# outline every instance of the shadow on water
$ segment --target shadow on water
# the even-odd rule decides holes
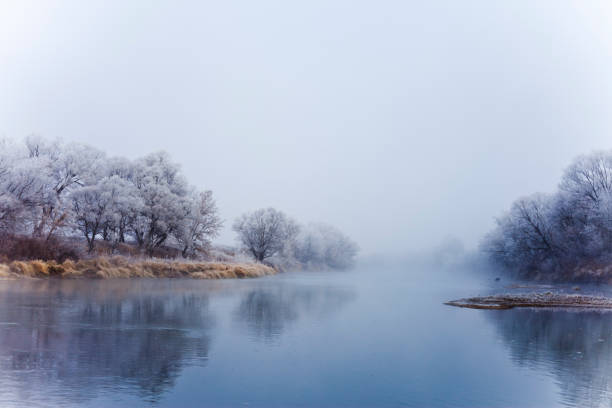
[[[544,370],[552,374],[560,388],[563,403],[573,406],[612,406],[612,312],[588,311],[573,311],[517,309],[500,311],[484,311],[489,320],[493,322],[510,354],[510,358],[520,366]]]
[[[210,341],[208,332],[214,322],[209,312],[207,293],[185,292],[181,289],[167,293],[151,291],[141,285],[128,290],[124,282],[108,281],[92,283],[90,282],[23,282],[17,291],[3,286],[0,301],[0,363],[5,383],[13,384],[10,389],[4,388],[2,395],[18,394],[16,400],[35,398],[39,392],[51,397],[54,390],[61,400],[67,392],[71,402],[87,401],[102,389],[119,389],[151,402],[158,400],[163,393],[172,386],[184,367],[189,364],[206,364]]]

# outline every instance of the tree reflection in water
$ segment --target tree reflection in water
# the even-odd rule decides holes
[[[252,336],[269,342],[281,334],[288,325],[302,317],[315,317],[319,319],[335,312],[355,297],[354,292],[346,289],[335,287],[298,286],[294,285],[279,285],[272,287],[264,287],[249,291],[243,297],[235,313],[235,320],[240,324],[245,324],[248,331]]]
[[[304,285],[271,281],[247,281],[135,280],[69,281],[45,281],[0,282],[0,406],[15,405],[83,405],[98,397],[105,405],[110,398],[115,406],[131,406],[133,401],[157,402],[172,389],[187,366],[204,366],[208,360],[211,340],[217,332],[223,342],[223,325],[217,325],[212,311],[221,318],[230,317],[238,326],[256,339],[271,340],[286,330],[289,324],[310,318],[319,320],[335,312],[355,296],[353,291],[326,286]]]
[[[36,399],[37,391],[43,391],[45,398],[52,398],[54,388],[64,401],[68,393],[72,402],[84,401],[93,397],[101,389],[120,389],[132,393],[149,401],[156,401],[174,382],[185,365],[194,364],[205,364],[208,354],[209,342],[208,330],[212,324],[206,292],[193,292],[175,283],[163,289],[145,281],[138,284],[156,286],[136,288],[120,281],[82,282],[23,282],[16,291],[14,286],[6,286],[0,295],[0,365],[4,384],[13,384],[2,393],[6,399],[9,394],[18,394],[20,399]]]
[[[561,390],[561,396],[564,402],[572,406],[612,406],[612,312],[520,309],[497,311],[483,311],[493,321],[510,353],[511,358],[517,365],[544,369],[554,375]]]

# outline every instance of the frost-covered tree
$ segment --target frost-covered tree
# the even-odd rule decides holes
[[[573,227],[572,232],[582,239],[580,243],[585,254],[592,257],[597,253],[605,252],[612,253],[612,214],[611,210],[612,184],[612,152],[596,152],[592,154],[578,157],[565,171],[560,185],[560,194],[564,194],[565,200],[566,216],[564,220]]]
[[[603,194],[612,192],[612,153],[599,151],[591,154],[578,157],[565,171],[560,185],[560,189],[572,195],[574,199],[582,201],[592,202],[597,202],[601,200]]]
[[[358,250],[358,246],[351,239],[336,228],[328,225],[323,224],[318,226],[318,229],[323,238],[324,258],[325,265],[326,265],[333,269],[346,269],[353,266]]]
[[[133,182],[143,202],[141,211],[134,221],[132,228],[138,244],[150,253],[157,247],[161,246],[170,237],[180,229],[184,214],[184,200],[188,193],[188,186],[186,180],[180,172],[179,166],[171,161],[167,153],[159,152],[147,156],[137,161],[134,168]]]
[[[108,239],[114,243],[120,241],[125,219],[136,214],[142,208],[142,202],[136,194],[135,186],[115,175],[103,179],[95,184],[83,187],[73,192],[70,197],[72,202],[72,209],[76,226],[86,238],[89,252],[93,251],[97,235],[112,234]]]
[[[334,269],[345,269],[351,267],[354,263],[358,249],[357,245],[344,234],[335,227],[325,224],[309,224],[309,225],[300,229],[300,231],[292,243],[291,253],[299,263],[308,267],[326,267]]]
[[[565,171],[559,185],[559,191],[551,195],[536,195],[516,201],[509,212],[498,220],[496,229],[489,234],[483,243],[483,247],[490,255],[492,259],[527,275],[536,274],[553,277],[568,274],[577,267],[612,261],[612,152],[596,152],[588,155],[578,157]]]
[[[88,146],[74,143],[67,144],[60,141],[54,141],[50,142],[41,138],[32,136],[26,139],[26,144],[30,160],[36,163],[40,167],[45,169],[46,179],[40,211],[40,219],[34,224],[33,232],[35,236],[48,238],[59,228],[65,225],[68,217],[69,207],[64,198],[72,189],[86,185],[93,182],[98,178],[104,163],[104,154],[98,150]]]
[[[134,179],[136,167],[134,163],[130,160],[126,158],[122,157],[110,157],[106,162],[105,168],[106,172],[105,175],[109,177],[113,176],[117,176],[124,180],[133,181]]]
[[[114,250],[119,242],[135,242],[150,254],[159,246],[166,245],[179,249],[186,255],[192,255],[206,247],[219,228],[220,222],[211,192],[196,193],[187,183],[178,165],[172,162],[166,153],[154,153],[134,161],[118,157],[107,158],[102,152],[85,145],[46,140],[32,135],[22,143],[15,143],[9,140],[0,140],[0,229],[4,242],[8,242],[13,234],[32,235],[34,240],[48,240],[59,231],[68,236],[76,232],[85,237],[90,253],[95,247],[96,240],[103,239],[111,243]]]
[[[161,245],[170,245],[190,255],[205,247],[218,230],[220,224],[212,192],[196,193],[187,183],[178,165],[172,162],[166,153],[154,153],[134,161],[118,157],[107,158],[102,152],[81,144],[47,140],[31,135],[22,144],[0,139],[0,232],[9,240],[11,234],[32,235],[35,240],[48,240],[60,230],[65,236],[77,232],[86,239],[89,252],[94,249],[96,240],[101,239],[111,242],[114,250],[119,242],[135,242],[149,253]]]
[[[289,241],[293,239],[299,230],[298,224],[282,212],[273,208],[257,209],[250,213],[244,214],[235,221],[233,225],[233,229],[238,235],[238,240],[245,249],[252,254],[255,259],[260,262],[275,255],[283,250]]]
[[[83,234],[87,240],[89,253],[94,249],[96,236],[103,230],[104,221],[109,214],[108,209],[112,198],[107,195],[100,183],[96,185],[87,186],[80,189],[71,195],[72,207],[77,227]]]
[[[0,148],[0,230],[7,232],[14,232],[27,233],[34,220],[38,218],[39,210],[46,201],[46,190],[49,183],[50,175],[47,167],[44,162],[34,160],[27,156],[27,151],[9,140],[2,140]]]
[[[216,236],[222,225],[221,219],[218,215],[217,207],[211,191],[198,192],[192,191],[184,201],[184,217],[175,234],[177,240],[182,247],[182,253],[183,257],[192,256],[198,251],[208,247],[212,238]]]
[[[486,250],[498,261],[508,266],[527,270],[536,269],[544,264],[548,265],[559,261],[559,257],[562,253],[558,237],[555,233],[555,227],[552,223],[555,207],[554,198],[541,194],[535,195],[517,200],[512,206],[509,212],[497,220],[497,228],[486,240]]]

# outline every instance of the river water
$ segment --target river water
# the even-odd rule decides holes
[[[506,282],[469,274],[440,272],[427,267],[366,267],[344,273],[300,272],[250,280],[198,281],[194,280],[0,281],[0,407],[139,407],[503,407],[612,407],[612,313],[589,311],[516,310],[494,311],[461,309],[443,305],[445,300],[502,290]]]

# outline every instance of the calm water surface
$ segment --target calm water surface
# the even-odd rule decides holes
[[[87,407],[329,407],[497,407],[612,406],[612,313],[538,310],[485,311],[453,308],[442,304],[445,300],[498,290],[504,285],[486,279],[407,268],[368,268],[346,273],[295,273],[254,280],[222,281],[160,280],[50,281],[0,281],[0,407],[82,406]]]

